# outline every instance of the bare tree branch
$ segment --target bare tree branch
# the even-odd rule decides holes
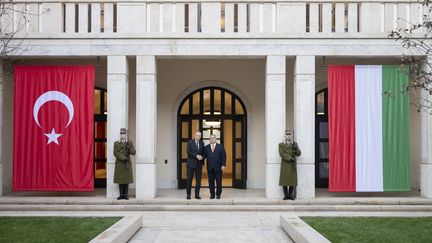
[[[422,19],[421,23],[411,23],[410,21],[398,18],[398,28],[395,30],[389,33],[388,37],[395,39],[407,51],[402,57],[402,61],[403,65],[408,67],[407,72],[409,72],[410,82],[403,92],[410,94],[410,101],[411,105],[415,106],[418,112],[427,112],[432,114],[432,4],[431,0],[424,0],[422,4],[423,8]]]

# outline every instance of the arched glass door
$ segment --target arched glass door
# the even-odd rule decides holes
[[[246,154],[247,128],[246,120],[247,114],[243,103],[235,94],[228,90],[217,87],[206,87],[195,91],[190,94],[182,101],[178,110],[178,146],[177,150],[178,160],[178,188],[186,188],[187,172],[186,164],[187,156],[187,141],[193,137],[194,133],[198,130],[202,132],[202,139],[205,145],[209,144],[209,139],[211,134],[215,134],[218,138],[217,142],[224,146],[227,154],[227,166],[223,174],[223,187],[246,188],[246,176],[247,167]],[[206,166],[203,167],[202,186],[208,186]]]
[[[329,159],[329,147],[328,124],[328,93],[327,88],[316,93],[315,116],[315,176],[316,188],[328,188]]]

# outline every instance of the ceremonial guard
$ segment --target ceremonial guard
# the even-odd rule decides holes
[[[120,140],[114,143],[114,155],[116,159],[115,164],[114,179],[114,183],[120,184],[119,185],[120,196],[116,199],[119,200],[123,199],[127,200],[129,199],[128,194],[128,187],[129,183],[133,183],[133,175],[132,166],[131,162],[130,155],[135,155],[136,153],[132,140],[128,140],[126,128],[121,128],[120,133]]]
[[[279,144],[279,153],[281,158],[280,177],[279,185],[283,187],[284,195],[283,200],[295,200],[293,195],[294,189],[297,185],[296,157],[301,156],[301,151],[299,148],[297,143],[293,141],[292,136],[292,132],[289,130],[285,130],[285,141]]]

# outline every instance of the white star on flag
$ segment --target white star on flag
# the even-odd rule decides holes
[[[59,137],[63,135],[61,134],[57,134],[55,133],[55,129],[53,128],[51,132],[52,133],[46,134],[44,135],[48,137],[48,140],[47,145],[51,143],[51,142],[55,142],[58,146],[59,145],[58,140]]]

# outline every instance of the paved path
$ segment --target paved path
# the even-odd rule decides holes
[[[131,238],[130,242],[136,243],[137,242],[276,242],[292,242],[290,238],[280,226],[278,213],[255,213],[233,212],[153,212],[144,214],[143,227]]]

